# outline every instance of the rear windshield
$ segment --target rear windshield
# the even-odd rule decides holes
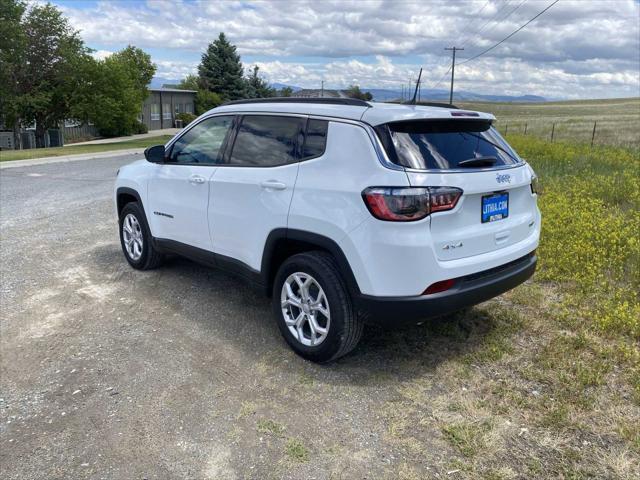
[[[424,170],[436,169],[443,170],[461,168],[496,167],[516,164],[522,161],[496,130],[492,127],[490,122],[466,120],[444,121],[407,121],[390,123],[375,127],[391,160],[398,165],[408,168]]]

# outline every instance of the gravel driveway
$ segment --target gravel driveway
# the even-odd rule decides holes
[[[176,257],[156,271],[136,272],[126,264],[119,246],[111,196],[116,169],[134,158],[124,157],[3,169],[0,173],[1,270],[0,475],[4,478],[112,478],[116,479],[169,478],[261,479],[278,478],[456,478],[447,474],[457,454],[434,421],[434,411],[446,411],[449,395],[463,386],[451,383],[451,361],[475,348],[482,337],[482,311],[469,321],[475,333],[464,340],[440,332],[441,328],[418,326],[394,332],[368,328],[359,347],[349,356],[325,367],[301,360],[284,343],[271,316],[269,301],[232,277]],[[423,401],[424,410],[403,410],[403,403],[408,398]]]

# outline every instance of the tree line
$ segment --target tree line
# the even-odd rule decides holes
[[[0,121],[5,127],[13,130],[17,149],[20,145],[20,129],[35,124],[36,147],[44,147],[47,128],[56,128],[66,119],[90,120],[104,136],[126,135],[144,130],[138,119],[141,106],[148,93],[147,87],[157,70],[147,53],[131,45],[102,60],[93,58],[89,49],[59,10],[51,4],[36,4],[28,8],[23,0],[0,0]]]
[[[84,44],[79,31],[73,29],[60,10],[51,4],[33,4],[28,7],[24,0],[0,0],[0,127],[13,130],[16,148],[20,148],[20,130],[35,124],[36,147],[44,147],[47,128],[57,128],[66,118],[93,123],[102,136],[118,136],[146,132],[146,126],[139,121],[143,102],[149,96],[148,86],[156,72],[156,67],[149,54],[132,45],[99,60],[92,56],[93,51]],[[246,74],[235,44],[231,44],[224,33],[220,33],[202,55],[196,74],[189,75],[174,87],[196,91],[195,113],[199,115],[227,101],[246,98],[257,98],[292,95],[293,91],[289,86],[277,91],[261,78],[257,64]],[[351,86],[346,92],[348,96],[370,100],[371,94],[360,90],[359,86]]]

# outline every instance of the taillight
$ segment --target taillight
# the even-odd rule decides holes
[[[457,202],[462,194],[462,189],[451,187],[428,187],[431,199],[430,200],[431,212],[434,212],[450,210],[456,206]]]
[[[381,220],[390,221],[414,221],[422,219],[434,212],[449,210],[454,208],[462,193],[462,189],[451,187],[371,187],[364,190],[362,194],[366,205],[373,216]]]

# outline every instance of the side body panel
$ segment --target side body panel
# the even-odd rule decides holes
[[[207,213],[211,179],[218,167],[210,165],[206,166],[161,164],[156,166],[154,173],[150,176],[148,184],[148,198],[146,212],[150,224],[155,237],[173,240],[205,250],[212,250],[212,246],[207,217]]]
[[[267,238],[272,230],[287,227],[287,218],[297,176],[299,163],[280,166],[261,168],[233,166],[219,166],[212,178],[210,192],[208,220],[212,237],[214,251],[218,254],[238,260],[255,270],[260,270],[262,262],[262,255]]]
[[[369,241],[355,247],[350,234],[372,218],[362,198],[362,192],[366,187],[382,185],[409,186],[408,180],[404,171],[385,168],[378,159],[374,145],[365,128],[355,124],[336,122],[329,122],[327,147],[324,156],[301,163],[291,206],[288,225],[290,229],[311,232],[324,236],[336,242],[346,255],[360,289],[364,291],[371,290],[371,282],[368,264],[379,262],[380,258],[372,258],[360,251]]]

